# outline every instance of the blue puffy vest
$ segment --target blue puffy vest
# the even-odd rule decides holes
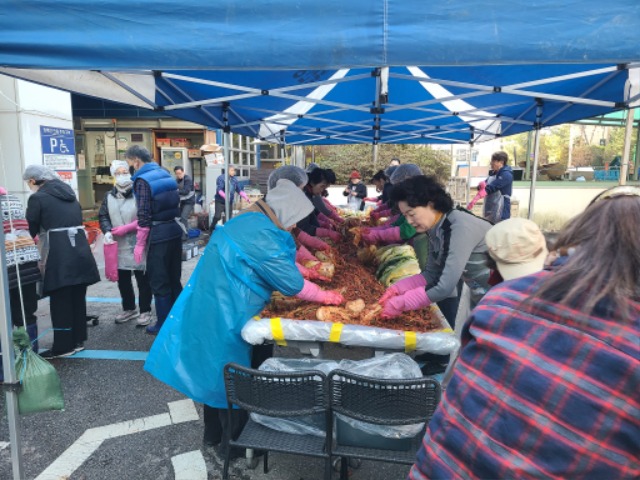
[[[167,172],[154,162],[144,164],[131,179],[135,182],[143,179],[150,186],[152,198],[151,205],[151,211],[152,225],[150,233],[150,243],[152,244],[166,241],[181,237],[183,232],[181,228],[175,220],[180,215],[178,187],[176,180]]]

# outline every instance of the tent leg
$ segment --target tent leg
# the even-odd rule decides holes
[[[12,326],[10,310],[5,246],[4,239],[4,232],[0,230],[0,293],[3,297],[3,306],[0,310],[0,342],[2,346],[4,383],[13,384],[18,382],[14,365],[15,355],[12,337]],[[20,480],[25,478],[23,467],[20,423],[18,407],[18,393],[8,388],[5,394],[11,452],[11,460],[14,480]]]
[[[540,135],[540,128],[536,128],[535,132],[534,145],[534,157],[533,168],[531,172],[531,177],[530,196],[528,210],[528,219],[533,220],[534,211],[535,193],[537,178],[537,174],[539,159]]]
[[[470,191],[471,187],[470,185],[472,177],[471,171],[472,167],[472,160],[473,146],[474,146],[473,142],[470,142],[469,145],[468,166],[467,179],[466,198],[465,205],[469,204],[471,200],[471,195]]]
[[[633,107],[627,110],[627,116],[626,121],[624,143],[622,163],[620,169],[619,185],[625,185],[627,180],[629,165],[631,160],[630,156],[631,144],[631,138],[633,131],[634,111]]]
[[[230,199],[231,193],[229,189],[229,176],[230,154],[230,132],[224,132],[223,135],[224,161],[225,169],[224,168],[225,176],[225,224],[229,219],[231,210]]]

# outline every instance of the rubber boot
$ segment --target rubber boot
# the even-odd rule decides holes
[[[34,324],[27,325],[26,330],[30,340],[32,349],[36,354],[38,352],[39,348],[38,342],[36,340],[38,336],[38,327],[37,323],[32,323]]]
[[[157,322],[151,325],[146,328],[146,333],[153,335],[157,335],[161,328],[173,305],[173,300],[171,295],[161,296],[155,295],[155,306],[156,312]]]

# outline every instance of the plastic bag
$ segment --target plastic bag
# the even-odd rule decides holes
[[[289,418],[283,417],[274,417],[251,413],[251,419],[256,422],[268,428],[286,433],[302,435],[313,435],[321,437],[325,435],[325,415],[321,414],[293,417]],[[318,370],[328,375],[333,370],[338,368],[338,362],[327,360],[283,358],[274,357],[266,360],[260,365],[259,370],[270,372],[287,372],[309,370]]]
[[[90,243],[90,248],[93,254],[97,267],[99,271],[104,272],[105,268],[104,247],[104,234],[100,233],[96,233],[94,241]]]
[[[418,364],[410,356],[400,353],[395,353],[361,361],[345,360],[340,361],[339,368],[359,375],[382,379],[405,379],[422,378],[422,373]],[[352,427],[368,434],[381,436],[393,439],[411,438],[417,435],[424,427],[424,423],[398,426],[378,425],[360,421],[338,414],[337,417]]]
[[[107,279],[113,282],[118,282],[118,244],[115,242],[108,244],[104,242],[104,261],[105,275]]]
[[[18,395],[19,414],[25,414],[64,409],[64,399],[62,393],[60,380],[56,370],[53,366],[34,352],[31,348],[28,335],[24,328],[19,328],[14,331],[13,335],[16,352],[15,369],[22,387]]]

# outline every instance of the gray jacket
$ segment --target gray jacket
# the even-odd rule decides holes
[[[440,221],[432,229],[427,232],[429,239],[429,254],[426,267],[422,273],[427,282],[426,292],[430,300],[434,303],[457,295],[457,283],[462,278],[471,290],[471,303],[473,308],[489,288],[488,281],[490,271],[486,264],[486,255],[487,249],[484,239],[486,233],[492,226],[489,222],[462,209],[453,209],[442,217]]]

